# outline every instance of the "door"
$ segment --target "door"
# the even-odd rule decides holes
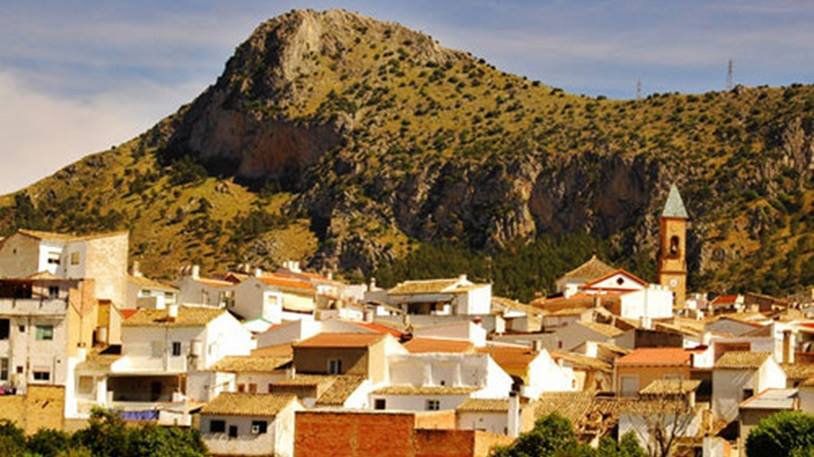
[[[238,427],[235,425],[230,425],[228,430],[228,434],[229,438],[237,438],[238,434]]]
[[[150,385],[150,401],[159,401],[162,393],[162,383],[159,381],[153,381]]]

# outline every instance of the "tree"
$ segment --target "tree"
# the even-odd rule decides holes
[[[24,433],[22,429],[16,426],[16,424],[7,420],[0,420],[0,455],[4,456],[21,455],[25,453],[26,446]]]
[[[788,411],[775,414],[763,420],[749,432],[746,442],[747,457],[770,456],[780,456],[793,455],[801,457],[810,457],[814,448],[814,416],[800,412],[794,412]]]
[[[130,434],[122,418],[116,412],[94,407],[87,427],[75,433],[73,437],[74,446],[81,446],[89,449],[94,457],[122,457],[130,455],[129,450]]]
[[[130,456],[135,457],[202,457],[207,455],[207,450],[197,430],[185,430],[178,427],[163,427],[152,425],[145,425],[133,433],[130,439]]]
[[[71,445],[71,438],[69,434],[58,430],[48,429],[41,429],[27,439],[27,447],[28,451],[42,457],[55,457],[61,453],[67,451]]]

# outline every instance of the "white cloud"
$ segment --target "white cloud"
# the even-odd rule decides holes
[[[18,74],[0,71],[0,127],[0,156],[4,165],[0,167],[0,194],[15,191],[77,160],[87,154],[107,149],[112,145],[121,143],[143,132],[164,116],[174,111],[182,102],[190,101],[203,85],[188,84],[177,87],[164,87],[147,83],[134,83],[117,91],[98,93],[87,99],[78,99],[39,91],[26,84]]]

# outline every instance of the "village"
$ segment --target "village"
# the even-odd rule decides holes
[[[174,282],[148,279],[128,256],[128,232],[78,236],[21,229],[0,242],[0,415],[32,433],[41,428],[72,431],[84,426],[95,407],[117,411],[127,421],[198,429],[211,455],[304,457],[337,455],[486,456],[495,445],[507,445],[534,426],[535,421],[555,411],[570,420],[582,441],[595,446],[604,436],[617,440],[632,431],[645,449],[668,435],[677,453],[710,457],[744,455],[744,439],[760,420],[780,411],[814,412],[814,311],[811,297],[779,298],[754,293],[715,296],[687,291],[686,241],[690,219],[677,187],[672,186],[660,217],[658,278],[640,278],[595,256],[557,279],[557,293],[525,303],[492,294],[492,285],[471,280],[462,271],[458,277],[405,281],[385,290],[371,278],[367,284],[347,284],[289,261],[274,272],[243,265],[238,271],[204,272],[195,264],[184,268]]]

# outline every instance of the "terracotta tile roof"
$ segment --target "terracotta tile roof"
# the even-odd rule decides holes
[[[505,371],[511,375],[519,377],[527,381],[528,365],[540,354],[528,348],[524,347],[496,346],[489,346],[478,348],[476,352],[489,354],[496,363]]]
[[[760,367],[772,354],[765,352],[735,351],[731,351],[723,354],[715,363],[714,367],[717,369],[755,369]]]
[[[477,387],[462,387],[440,386],[422,386],[400,385],[379,388],[371,393],[374,395],[468,395],[481,389]]]
[[[654,322],[654,330],[660,330],[665,331],[668,333],[674,333],[683,335],[688,336],[700,336],[703,331],[696,328],[684,325],[674,323],[662,322]]]
[[[430,353],[434,352],[445,353],[468,353],[473,351],[474,345],[471,341],[422,337],[415,337],[403,344],[403,345],[410,353]]]
[[[447,289],[454,286],[458,281],[458,279],[438,279],[436,280],[422,280],[406,281],[398,284],[394,287],[388,290],[388,294],[395,295],[418,294],[433,293],[441,293]]]
[[[669,379],[659,379],[653,381],[641,390],[639,393],[645,395],[666,395],[687,394],[696,390],[697,390],[701,383],[701,380]]]
[[[594,393],[583,391],[581,392],[573,392],[543,393],[534,403],[535,410],[534,414],[535,418],[543,417],[555,412],[568,419],[574,424],[585,418],[594,401]]]
[[[317,399],[316,404],[320,406],[342,406],[349,396],[355,392],[366,379],[361,376],[347,376],[336,376],[330,387]]]
[[[264,275],[257,278],[261,282],[267,285],[277,287],[284,289],[289,289],[300,290],[298,291],[313,293],[315,290],[314,286],[310,283],[305,281],[274,275]]]
[[[511,310],[525,313],[531,315],[541,315],[542,311],[534,307],[509,298],[497,296],[492,296],[492,308],[499,310]]]
[[[560,309],[553,311],[549,312],[544,316],[549,317],[558,317],[579,316],[586,312],[592,308],[584,307],[580,307],[578,308],[568,308]]]
[[[47,271],[43,271],[41,272],[35,273],[26,277],[25,279],[45,281],[49,280],[54,281],[67,281],[68,279],[59,277]]]
[[[252,350],[251,354],[252,356],[267,357],[293,357],[293,351],[292,344],[288,343],[281,344],[259,348]]]
[[[691,357],[690,356],[691,352],[682,348],[668,348],[639,348],[635,349],[630,353],[616,360],[616,365],[622,367],[641,366],[689,366]]]
[[[732,305],[736,303],[738,299],[739,295],[731,294],[733,295],[720,295],[715,298],[709,303],[714,306],[719,306]]]
[[[334,383],[339,376],[337,375],[322,375],[300,374],[296,374],[293,378],[275,381],[272,383],[272,387],[277,386],[281,387],[286,386],[325,386],[326,388]]]
[[[222,393],[202,408],[201,415],[207,415],[248,416],[262,416],[269,417],[274,416],[284,408],[296,401],[296,396],[292,395],[268,394],[230,393]]]
[[[196,307],[178,306],[178,317],[174,319],[169,318],[167,309],[162,310],[150,309],[139,309],[131,316],[122,322],[122,326],[129,327],[161,326],[172,327],[193,327],[204,326],[226,312],[224,309],[205,307]]]
[[[23,229],[19,229],[17,233],[33,238],[43,240],[76,241],[87,240],[110,237],[120,235],[127,234],[130,232],[126,231],[102,232],[83,235],[78,235],[67,233],[61,233],[42,231]]]
[[[363,348],[368,347],[380,341],[386,335],[377,333],[370,334],[362,333],[321,333],[310,338],[294,344],[293,348]]]
[[[492,399],[468,398],[456,408],[456,412],[484,412],[507,413],[509,406],[509,400],[505,399]]]
[[[172,292],[176,292],[178,289],[174,287],[156,280],[141,276],[128,275],[128,283],[139,287]]]
[[[575,325],[579,325],[607,337],[615,337],[620,335],[625,332],[618,328],[611,325],[601,323],[593,322],[580,322],[575,322]]]
[[[611,372],[612,368],[611,364],[599,359],[582,354],[570,352],[551,351],[550,354],[554,360],[562,360],[572,365],[576,369],[584,368],[598,370],[606,372]]]
[[[794,364],[782,364],[781,366],[785,372],[788,379],[793,380],[805,380],[814,377],[814,363],[796,363]]]
[[[277,371],[292,361],[291,357],[269,357],[250,355],[252,356],[227,356],[222,358],[207,370],[209,371],[228,372],[252,372],[256,373]]]
[[[617,269],[599,260],[595,254],[590,259],[581,265],[559,277],[556,281],[560,282],[564,280],[569,280],[577,282],[587,282],[595,278],[601,277]]]
[[[352,322],[356,325],[371,330],[377,333],[387,333],[397,338],[401,338],[404,334],[404,333],[395,328],[387,326],[382,324],[371,322]]]
[[[106,354],[92,353],[87,355],[86,359],[78,364],[76,368],[77,370],[88,371],[108,371],[113,363],[121,358],[122,356],[118,354]]]
[[[221,288],[230,287],[234,286],[234,283],[228,281],[212,278],[208,278],[201,277],[193,280],[195,281],[208,286],[217,288]]]
[[[596,294],[579,293],[567,298],[563,297],[545,298],[536,299],[531,302],[531,305],[546,311],[552,312],[563,309],[584,308],[589,308],[593,307],[598,299],[601,306],[616,305],[620,303],[620,295],[615,293]]]
[[[795,400],[798,396],[798,389],[787,389],[769,388],[758,394],[747,399],[739,404],[740,408],[751,409],[782,410],[789,410],[794,409],[795,404]]]
[[[124,320],[128,319],[138,311],[138,309],[134,308],[123,308],[119,310]]]

